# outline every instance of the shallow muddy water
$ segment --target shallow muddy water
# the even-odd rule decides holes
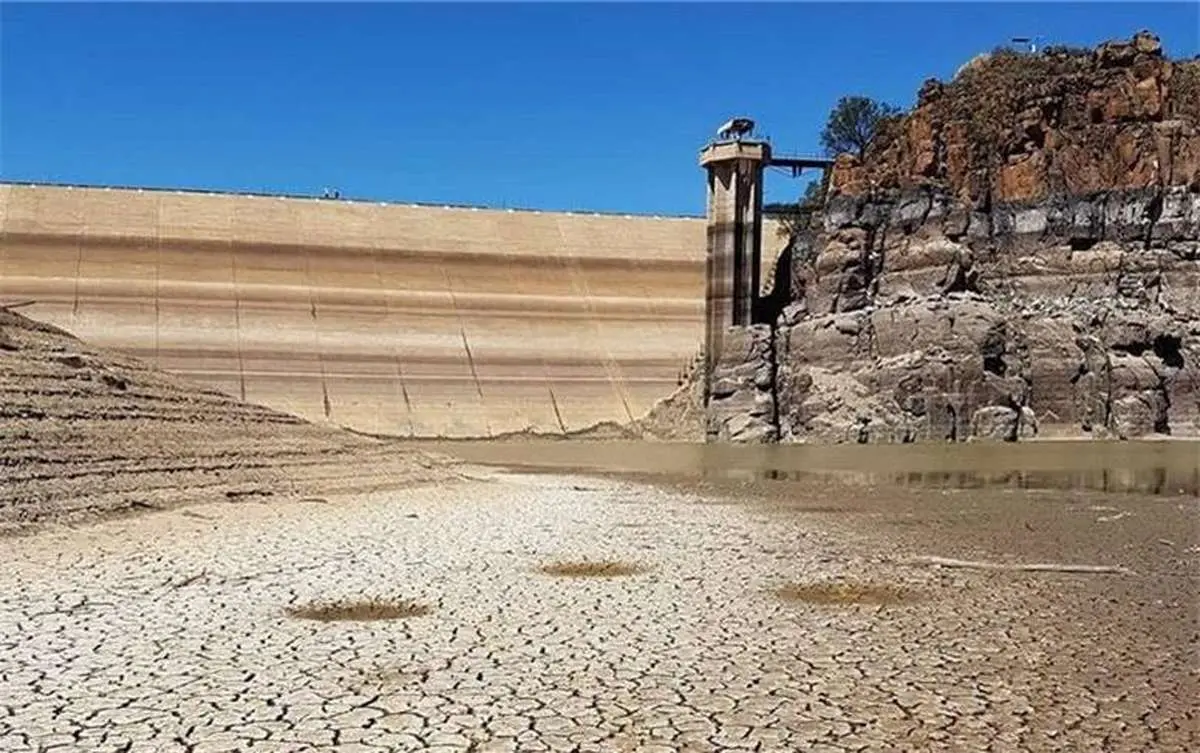
[[[922,487],[959,488],[1003,487],[1021,489],[1070,489],[1162,495],[1200,496],[1200,442],[1045,442],[1022,444],[941,444],[812,446],[798,445],[715,445],[621,441],[522,440],[518,441],[459,441],[414,443],[423,448],[454,455],[472,462],[531,470],[563,470],[722,480],[804,480],[833,477],[852,482]]]

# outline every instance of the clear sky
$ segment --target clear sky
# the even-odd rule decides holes
[[[695,3],[681,4],[248,3],[20,4],[0,1],[0,179],[318,194],[328,185],[350,198],[664,214],[702,214],[705,188],[696,153],[721,122],[735,113],[753,116],[778,151],[817,153],[817,135],[830,108],[841,94],[865,94],[908,108],[926,77],[949,78],[961,63],[1016,36],[1041,36],[1043,44],[1089,45],[1149,28],[1161,36],[1170,55],[1187,58],[1198,53],[1200,4],[1178,3]],[[787,200],[800,190],[795,181],[781,176],[768,183],[768,200]]]

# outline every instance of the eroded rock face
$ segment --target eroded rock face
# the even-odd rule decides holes
[[[843,156],[833,170],[830,196],[820,223],[790,245],[788,303],[774,323],[778,438],[791,442],[1013,441],[1040,436],[1140,437],[1153,434],[1200,437],[1200,93],[1200,62],[1171,63],[1152,34],[1139,34],[1130,42],[1109,43],[1092,52],[995,57],[973,64],[951,83],[928,82],[913,113],[893,125],[862,162]]]
[[[706,415],[706,435],[710,440],[723,441],[767,442],[776,440],[775,363],[772,329],[768,324],[745,327],[730,327],[726,333],[722,358],[712,365],[709,381]]]
[[[1004,204],[983,215],[990,232],[975,239],[960,235],[941,217],[928,217],[910,230],[890,226],[909,200],[901,198],[881,211],[877,200],[845,196],[834,199],[842,214],[828,216],[813,264],[797,268],[793,288],[804,291],[804,315],[776,327],[781,371],[790,381],[778,383],[782,437],[825,441],[850,432],[866,441],[963,440],[973,437],[1014,440],[1044,433],[1128,438],[1156,434],[1200,436],[1200,262],[1196,253],[1200,195],[1172,186],[1147,199],[1144,191],[1108,193],[1078,200],[1060,199],[1057,209]],[[810,407],[821,399],[794,386],[809,371],[839,382],[830,394],[869,394],[870,400],[847,401],[825,411],[846,414],[835,431],[823,428]],[[1145,207],[1169,204],[1180,209],[1166,225]],[[1101,218],[1082,223],[1058,221],[1064,217]],[[864,252],[864,237],[883,237]]]

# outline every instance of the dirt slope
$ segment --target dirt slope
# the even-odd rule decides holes
[[[51,520],[69,521],[132,510],[162,508],[189,502],[275,498],[406,485],[450,477],[450,472],[435,458],[400,449],[391,444],[308,423],[300,418],[248,403],[154,370],[141,361],[92,348],[66,332],[0,307],[0,533]]]

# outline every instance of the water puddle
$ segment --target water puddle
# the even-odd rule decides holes
[[[454,455],[467,461],[528,471],[597,472],[653,476],[662,479],[707,479],[725,481],[805,481],[831,479],[856,483],[946,489],[1007,488],[1025,490],[1085,490],[1103,492],[1127,492],[1167,496],[1200,496],[1200,442],[1050,441],[1012,444],[946,443],[891,445],[724,445],[625,441],[498,440],[476,441],[411,442],[419,448]]]

